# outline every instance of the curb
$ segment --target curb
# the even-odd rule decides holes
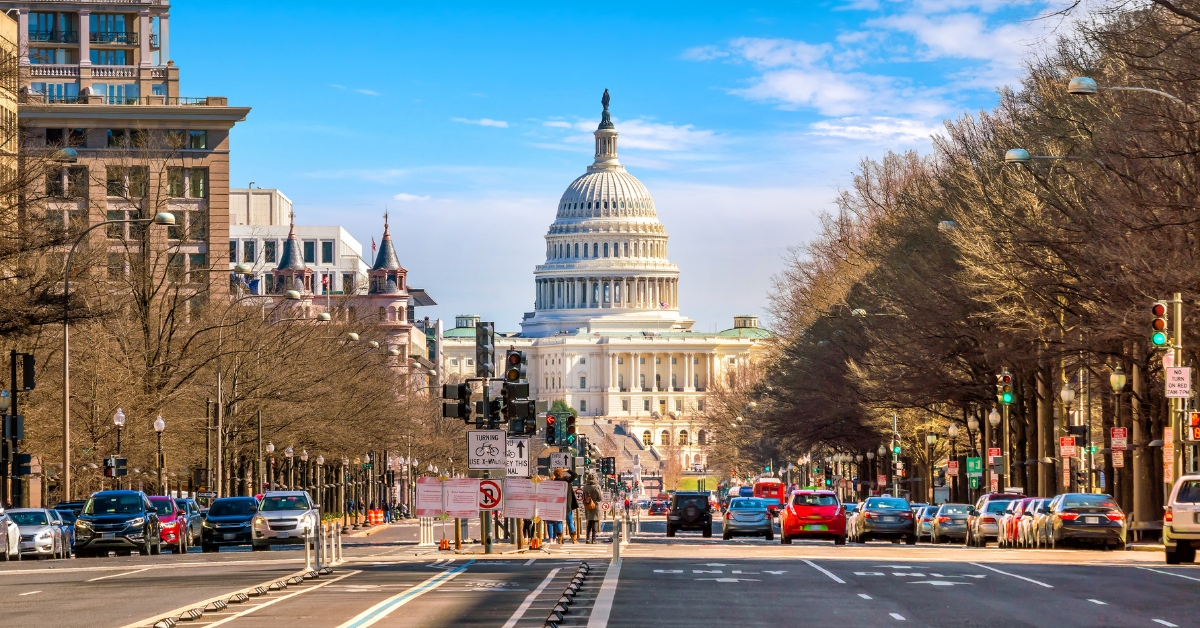
[[[1165,551],[1164,546],[1160,544],[1149,544],[1145,545],[1139,544],[1136,545],[1132,544],[1126,544],[1126,551],[1153,552],[1161,552]]]
[[[378,524],[366,530],[361,531],[349,534],[344,536],[351,538],[365,538],[389,528],[392,524]]]

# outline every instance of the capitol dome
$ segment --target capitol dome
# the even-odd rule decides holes
[[[691,321],[678,316],[678,268],[667,259],[667,232],[657,217],[654,201],[648,189],[619,163],[617,149],[618,133],[609,116],[607,89],[602,100],[604,110],[595,137],[595,162],[568,186],[558,204],[556,218],[546,234],[546,261],[535,269],[535,311],[526,314],[522,326],[524,336],[540,336],[586,331],[670,331],[690,328]]]

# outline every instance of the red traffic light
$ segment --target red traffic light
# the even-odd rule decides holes
[[[1167,312],[1167,307],[1165,303],[1161,302],[1157,302],[1152,305],[1152,315],[1156,317],[1165,317]]]
[[[518,352],[510,352],[507,356],[507,362],[510,366],[514,366],[519,365],[522,361],[522,355]]]

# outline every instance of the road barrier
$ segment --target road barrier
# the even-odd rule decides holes
[[[578,568],[576,574],[568,585],[551,611],[544,623],[544,628],[557,628],[569,612],[569,608],[578,592],[582,587],[590,570],[588,563],[582,562]]]
[[[418,546],[432,546],[436,544],[434,537],[434,519],[429,517],[419,517],[419,542]]]

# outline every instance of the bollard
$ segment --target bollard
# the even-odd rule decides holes
[[[621,530],[622,525],[619,525],[618,521],[614,520],[613,525],[613,536],[612,540],[613,548],[613,561],[615,562],[620,560]]]
[[[304,542],[305,556],[305,571],[308,572],[312,571],[312,535],[315,528],[311,527],[306,531]]]

